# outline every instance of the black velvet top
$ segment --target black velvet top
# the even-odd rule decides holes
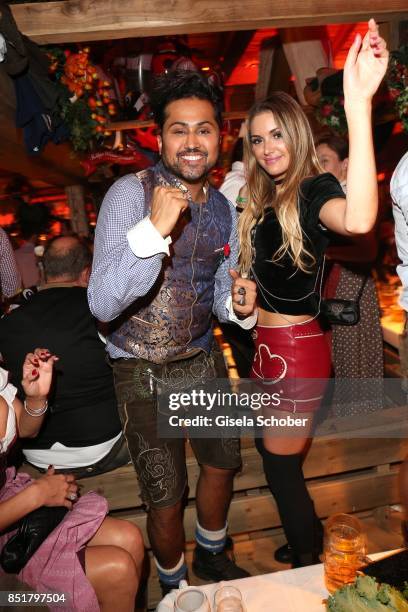
[[[307,273],[294,266],[288,253],[277,262],[272,262],[273,255],[277,252],[282,243],[282,231],[273,208],[268,208],[262,222],[256,226],[253,235],[253,244],[255,252],[252,274],[257,284],[259,306],[266,311],[292,315],[317,314],[322,262],[324,253],[329,243],[328,231],[319,223],[320,210],[329,199],[346,197],[337,179],[328,172],[320,175],[306,179],[302,182],[299,198],[300,218],[305,248],[315,256],[316,262],[312,273]]]

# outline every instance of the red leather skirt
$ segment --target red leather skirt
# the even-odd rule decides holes
[[[279,327],[271,327],[257,326],[253,334],[256,351],[251,371],[251,378],[262,381],[262,388],[268,388],[269,392],[278,391],[281,396],[281,401],[277,409],[292,412],[311,412],[319,409],[332,369],[330,351],[325,335],[321,328],[318,320],[314,319],[310,322]]]

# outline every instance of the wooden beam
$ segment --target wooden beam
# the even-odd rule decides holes
[[[65,189],[71,214],[71,226],[73,231],[81,237],[87,237],[89,234],[89,229],[85,205],[84,189],[82,185],[73,185],[65,187]]]
[[[227,81],[236,66],[251,40],[254,34],[254,31],[246,31],[242,33],[235,32],[231,33],[228,42],[223,48],[221,54],[223,55],[224,59],[222,63],[222,69],[225,75],[225,83]]]
[[[291,71],[283,48],[280,44],[275,51],[273,61],[273,69],[270,75],[268,85],[267,94],[264,96],[267,97],[277,90],[281,90],[289,93],[290,89],[290,83]]]
[[[399,34],[398,46],[404,45],[408,44],[408,21],[406,20],[404,21],[400,21],[399,24],[399,31],[398,36]],[[408,15],[404,18],[407,19]]]
[[[408,40],[408,21],[402,21],[398,19],[387,21],[379,23],[379,28],[380,34],[385,40],[387,44],[388,49],[391,51],[397,50],[401,45],[407,44]]]
[[[380,20],[389,20],[408,13],[406,0],[297,0],[246,0],[227,0],[223,2],[216,0],[174,0],[166,4],[159,0],[66,0],[62,1],[10,5],[20,30],[39,44],[73,42],[205,32],[248,30],[270,27],[285,27],[360,21],[373,17]]]
[[[272,38],[264,39],[261,44],[259,54],[259,66],[257,82],[255,88],[255,101],[263,100],[268,97],[269,82],[270,82],[272,74],[274,74],[275,60],[276,52],[279,47],[279,40],[277,36]]]

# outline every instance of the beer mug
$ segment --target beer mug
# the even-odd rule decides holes
[[[197,588],[187,588],[180,591],[176,598],[174,606],[175,612],[211,612],[209,601],[203,592]]]
[[[356,577],[357,570],[366,564],[366,540],[361,523],[356,517],[346,514],[336,514],[327,520],[325,527],[324,548],[324,568],[325,582],[327,590],[332,593],[340,587],[346,584],[353,583]]]

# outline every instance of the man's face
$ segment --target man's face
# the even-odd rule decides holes
[[[161,134],[158,138],[159,149],[165,166],[176,176],[187,184],[194,184],[204,179],[210,170],[216,163],[218,158],[220,134],[213,107],[209,101],[195,98],[188,98],[174,101],[168,104],[166,108],[166,117]]]

